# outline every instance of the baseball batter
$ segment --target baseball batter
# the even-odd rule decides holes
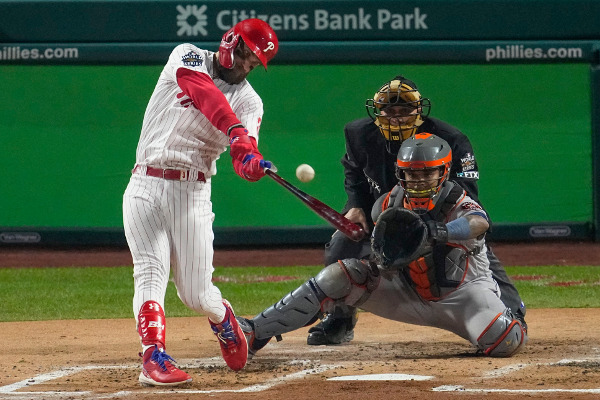
[[[527,341],[527,333],[519,321],[501,300],[498,286],[491,273],[486,255],[485,233],[489,227],[486,213],[476,201],[469,197],[462,187],[448,180],[452,159],[452,152],[448,143],[435,135],[420,133],[403,141],[397,156],[397,176],[399,184],[378,199],[372,210],[372,219],[377,222],[371,239],[374,256],[371,260],[345,259],[325,267],[320,273],[250,320],[239,318],[240,325],[248,337],[250,356],[254,354],[268,343],[271,337],[302,327],[320,312],[327,311],[340,304],[357,307],[388,319],[448,330],[471,342],[480,353],[496,357],[508,357],[520,350]]]
[[[278,40],[272,28],[260,19],[248,19],[238,23],[223,36],[218,52],[207,51],[190,44],[181,44],[172,51],[147,106],[136,154],[136,162],[123,199],[123,213],[125,233],[134,263],[134,286],[133,310],[142,346],[143,365],[139,380],[145,385],[178,385],[192,381],[188,374],[175,367],[173,359],[165,352],[166,328],[164,297],[171,272],[179,297],[186,306],[208,316],[209,322],[220,343],[222,354],[228,366],[234,370],[243,368],[247,359],[247,346],[245,338],[237,323],[231,306],[212,282],[213,264],[213,219],[211,196],[211,179],[217,173],[216,162],[229,145],[235,173],[249,181],[256,181],[264,177],[264,168],[273,165],[264,160],[257,146],[263,110],[263,102],[245,78],[258,65],[266,66],[278,51]]]

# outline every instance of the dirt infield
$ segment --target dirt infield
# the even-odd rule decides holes
[[[600,318],[600,309],[535,309],[528,316],[531,337],[524,351],[509,359],[494,359],[476,356],[467,342],[447,332],[384,320],[367,313],[360,313],[354,342],[338,346],[306,346],[306,328],[284,335],[284,341],[269,344],[240,372],[229,371],[220,357],[217,343],[204,317],[167,319],[168,351],[193,378],[192,384],[175,389],[142,387],[136,382],[139,373],[138,342],[133,320],[108,320],[21,322],[0,324],[5,338],[3,356],[0,362],[0,399],[172,399],[176,400],[205,398],[278,400],[285,399],[338,399],[349,400],[375,398],[432,400],[443,399],[485,398],[490,400],[527,398],[546,399],[600,399],[600,332],[593,327]],[[388,374],[380,381],[376,374]]]
[[[527,316],[531,338],[524,351],[509,359],[494,359],[478,356],[467,342],[445,331],[388,321],[361,311],[354,342],[339,346],[306,346],[306,328],[284,335],[284,341],[270,343],[240,372],[232,372],[223,364],[216,339],[212,334],[205,317],[183,318],[167,318],[167,350],[193,378],[193,383],[176,389],[140,387],[137,381],[140,366],[138,337],[133,319],[0,323],[3,341],[3,356],[0,360],[0,399],[150,399],[167,398],[176,400],[208,398],[223,399],[316,399],[349,400],[370,398],[431,400],[446,399],[596,399],[600,398],[600,332],[597,328],[600,309],[530,309]],[[600,246],[592,243],[518,245],[499,244],[493,247],[504,265],[600,265]],[[131,265],[131,259],[126,249],[86,249],[78,251],[38,249],[0,249],[1,266],[19,267],[30,266],[99,265]],[[286,265],[321,264],[322,249],[297,249],[231,250],[217,249],[215,265]]]

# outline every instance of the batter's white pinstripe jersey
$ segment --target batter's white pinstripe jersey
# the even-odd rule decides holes
[[[200,171],[208,178],[216,173],[216,161],[228,147],[228,137],[211,124],[209,120],[195,107],[191,99],[182,92],[177,83],[176,72],[180,67],[204,73],[211,77],[217,87],[225,96],[239,120],[248,130],[250,135],[258,139],[263,112],[262,100],[247,80],[235,85],[231,85],[214,76],[213,61],[213,52],[201,49],[188,43],[178,46],[173,50],[159,78],[146,110],[136,154],[136,164],[153,166],[159,168],[187,169],[193,172]]]

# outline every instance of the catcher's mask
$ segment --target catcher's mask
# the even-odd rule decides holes
[[[259,59],[266,71],[268,62],[274,57],[278,50],[278,39],[275,33],[268,23],[260,19],[252,18],[239,22],[225,33],[222,38],[219,49],[219,61],[222,66],[228,69],[234,68],[234,51],[239,43],[240,37],[246,45]]]
[[[423,213],[433,208],[434,204],[433,199],[439,192],[443,183],[448,177],[452,161],[452,152],[450,146],[445,140],[429,133],[419,133],[403,142],[397,156],[396,176],[404,190],[404,195],[408,208],[418,213]]]
[[[398,76],[386,83],[374,94],[373,98],[366,101],[366,108],[369,115],[380,130],[385,139],[390,143],[399,143],[416,134],[418,127],[424,122],[423,118],[429,115],[431,105],[429,98],[423,98],[419,92],[416,85],[411,81],[406,79],[402,76]]]

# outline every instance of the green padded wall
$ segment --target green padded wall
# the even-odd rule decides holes
[[[264,155],[279,167],[280,175],[303,190],[337,209],[344,205],[343,174],[339,160],[344,153],[342,128],[346,122],[366,115],[363,102],[385,81],[400,73],[417,82],[423,95],[432,99],[432,115],[454,124],[471,138],[481,170],[480,197],[496,223],[513,223],[593,220],[589,64],[547,64],[543,65],[273,65],[268,72],[259,69],[251,74],[250,81],[264,100],[265,113],[259,146]],[[162,66],[0,66],[0,167],[3,176],[0,193],[0,226],[69,227],[121,228],[121,197],[134,162],[135,149],[146,104]],[[218,174],[213,180],[213,201],[216,227],[268,227],[326,225],[298,200],[268,178],[254,184],[243,181],[232,172],[229,156],[226,152],[218,162]],[[293,172],[300,163],[312,164],[317,174],[312,182],[300,183]]]

